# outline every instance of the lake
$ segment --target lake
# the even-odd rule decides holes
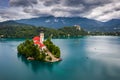
[[[23,39],[0,39],[0,80],[120,80],[120,37],[114,36],[88,36],[79,38],[71,39],[54,39],[52,40],[56,45],[60,47],[61,51],[61,56],[62,60],[61,62],[51,63],[35,61],[29,61],[24,58],[24,57],[17,54],[17,47],[20,43],[24,41]]]

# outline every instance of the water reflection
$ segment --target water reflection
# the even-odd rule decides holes
[[[26,66],[32,68],[30,69],[36,73],[40,72],[39,71],[39,70],[43,70],[46,69],[50,72],[52,72],[54,67],[55,66],[59,64],[60,62],[51,63],[47,62],[33,61],[28,60],[23,56],[19,54],[17,54],[18,59],[20,59]]]
[[[119,61],[120,63],[120,56],[119,51],[120,53],[120,47],[119,43],[120,43],[118,39],[119,38],[111,37],[112,36],[104,37],[105,36],[101,37],[103,36],[99,37],[100,36],[97,37],[86,39],[86,46],[87,44],[86,50],[88,54],[87,54],[89,58],[101,61],[105,63],[108,63],[118,65],[120,66],[118,63]]]

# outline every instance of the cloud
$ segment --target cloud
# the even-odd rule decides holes
[[[11,20],[20,19],[29,18],[45,16],[52,15],[56,17],[72,17],[76,16],[81,17],[85,17],[102,21],[106,21],[115,18],[120,18],[119,13],[120,15],[120,10],[119,5],[120,7],[120,1],[118,0],[10,0],[10,7],[4,9],[0,9],[0,21]]]
[[[25,7],[32,6],[32,4],[37,4],[37,0],[10,0],[10,5],[13,6],[17,6],[15,7],[21,6]]]
[[[61,3],[60,0],[48,0],[44,1],[44,3],[45,6],[50,6],[57,5]]]
[[[32,16],[28,14],[27,15],[24,11],[23,13],[23,8],[18,7],[20,8],[9,8],[11,9],[8,8],[4,9],[0,9],[0,18],[1,16],[0,21],[13,20],[22,19],[27,18],[31,18],[36,16]]]
[[[96,20],[106,21],[109,20],[113,18],[120,18],[119,14],[120,16],[120,2],[116,2],[118,1],[111,3],[103,5],[104,6],[100,6],[93,9],[88,13],[90,15],[85,15],[85,17],[97,19]]]

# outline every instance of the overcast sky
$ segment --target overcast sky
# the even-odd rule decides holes
[[[84,17],[101,21],[107,21],[111,19],[120,19],[120,0],[0,0],[0,22],[8,20],[24,19],[29,18],[39,17],[43,16],[47,16],[52,15],[56,17],[74,17],[78,16],[80,17]]]

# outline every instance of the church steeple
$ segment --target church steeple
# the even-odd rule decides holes
[[[42,44],[44,40],[44,36],[43,27],[40,32],[40,41]]]

